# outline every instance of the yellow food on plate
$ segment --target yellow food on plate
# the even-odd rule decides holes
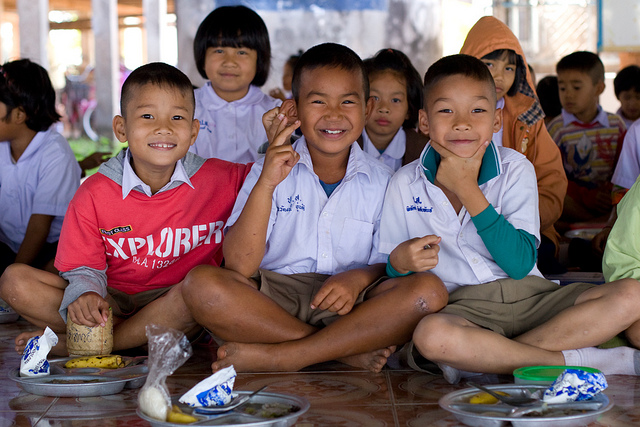
[[[474,404],[494,404],[498,402],[498,399],[485,392],[480,392],[470,397],[469,403]],[[501,391],[494,391],[498,394],[504,396],[510,396],[506,393]]]
[[[173,405],[171,411],[167,417],[167,422],[185,424],[193,423],[199,419],[183,412],[177,405]]]
[[[88,368],[90,367],[111,369],[122,368],[126,366],[126,363],[121,356],[115,355],[107,355],[103,356],[90,356],[71,359],[66,362],[64,366],[66,368]]]

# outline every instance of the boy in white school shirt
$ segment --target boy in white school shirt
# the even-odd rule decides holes
[[[446,290],[438,278],[428,272],[405,280],[388,280],[378,284],[376,280],[384,274],[386,256],[378,252],[379,221],[385,189],[392,172],[388,167],[362,151],[355,141],[361,133],[372,105],[368,100],[368,79],[361,59],[347,47],[327,42],[311,48],[301,56],[294,71],[293,84],[294,100],[285,100],[269,134],[275,135],[264,159],[256,162],[246,180],[231,217],[224,247],[226,268],[197,267],[187,276],[182,293],[194,319],[226,343],[219,348],[213,372],[232,364],[238,372],[263,371],[295,371],[319,362],[338,360],[376,372],[381,370],[394,347],[409,340],[415,326],[422,317],[441,308],[446,301]],[[299,124],[304,136],[292,145],[285,142]]]
[[[419,159],[399,170],[389,183],[381,221],[381,251],[390,253],[389,264],[400,274],[430,270],[442,279],[450,293],[448,305],[439,312],[422,318],[414,333],[412,342],[423,357],[440,365],[447,382],[458,383],[464,371],[509,374],[518,367],[537,365],[574,365],[595,367],[607,374],[639,374],[640,366],[639,352],[629,346],[603,350],[592,348],[624,331],[634,347],[640,345],[640,287],[635,279],[627,279],[598,286],[584,283],[576,283],[561,287],[543,278],[535,264],[539,234],[537,188],[534,168],[524,156],[511,149],[496,146],[490,142],[493,133],[500,128],[500,111],[496,109],[495,87],[489,69],[477,59],[464,54],[441,58],[425,74],[424,109],[420,111],[419,127],[432,138]],[[427,237],[438,238],[439,244],[426,249],[422,240]]]

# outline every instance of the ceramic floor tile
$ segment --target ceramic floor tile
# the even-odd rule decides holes
[[[301,416],[296,424],[297,427],[311,427],[328,426],[353,427],[357,426],[370,427],[396,426],[394,408],[390,405],[357,406],[315,405],[312,402],[312,406],[309,411]]]

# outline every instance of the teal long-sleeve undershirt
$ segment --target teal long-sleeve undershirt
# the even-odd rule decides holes
[[[484,211],[472,218],[474,224],[485,245],[497,264],[513,279],[521,279],[527,276],[532,269],[537,259],[537,251],[535,243],[535,236],[521,229],[517,229],[502,216],[498,214],[493,206],[489,205]]]

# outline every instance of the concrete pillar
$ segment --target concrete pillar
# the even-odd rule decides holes
[[[94,73],[96,89],[97,106],[92,118],[93,127],[97,134],[113,139],[112,120],[115,114],[119,114],[119,59],[117,0],[92,0],[92,23],[95,45],[95,69]]]
[[[177,67],[187,75],[191,80],[193,84],[199,87],[203,85],[205,81],[200,75],[197,70],[193,53],[193,41],[199,25],[206,16],[216,7],[215,0],[201,0],[197,2],[190,0],[174,0],[178,43],[178,60]]]
[[[143,0],[144,32],[146,51],[146,62],[155,62],[162,61],[162,48],[164,45],[164,29],[166,24],[167,4],[167,0]]]
[[[48,45],[49,23],[48,17],[49,9],[49,0],[17,0],[16,4],[20,22],[19,28],[20,46],[20,54],[21,58],[27,58],[37,63],[46,69],[49,70]]]

